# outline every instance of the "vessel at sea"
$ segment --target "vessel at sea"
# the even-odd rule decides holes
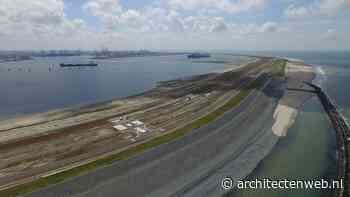
[[[187,57],[191,59],[198,58],[207,58],[211,56],[209,53],[193,53],[187,56]]]
[[[93,62],[89,62],[91,63],[79,64],[66,64],[62,63],[61,62],[60,67],[94,67],[98,66],[98,64]]]

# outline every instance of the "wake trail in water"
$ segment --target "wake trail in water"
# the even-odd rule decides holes
[[[325,89],[324,84],[327,80],[327,76],[325,71],[322,65],[312,65],[312,66],[316,72],[315,71],[316,75],[316,76],[314,80],[313,79],[313,83]]]

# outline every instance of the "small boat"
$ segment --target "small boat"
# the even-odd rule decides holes
[[[61,62],[60,67],[94,67],[98,66],[98,64],[93,62],[89,62],[91,63],[79,64],[66,64],[62,63]]]
[[[191,59],[200,58],[208,58],[212,56],[208,53],[193,53],[187,56],[187,57]]]

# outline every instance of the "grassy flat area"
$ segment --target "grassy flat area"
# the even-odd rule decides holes
[[[0,191],[0,197],[8,197],[30,192],[40,188],[46,187],[46,186],[62,182],[67,179],[96,169],[96,168],[106,166],[111,164],[117,161],[124,160],[130,157],[144,152],[149,149],[170,141],[185,135],[193,130],[205,125],[214,120],[218,118],[222,115],[227,111],[239,105],[242,100],[247,97],[250,92],[255,89],[262,87],[269,78],[269,75],[265,74],[262,74],[254,81],[244,88],[234,97],[225,104],[216,110],[201,118],[181,128],[174,131],[158,137],[144,143],[135,146],[116,154],[112,155],[106,157],[81,166],[47,177],[38,179],[38,180],[12,188],[6,190]]]
[[[285,71],[287,60],[281,59],[277,59],[272,62],[272,70],[271,74],[274,76],[279,77],[285,77]]]

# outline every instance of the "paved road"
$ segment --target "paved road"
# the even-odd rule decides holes
[[[248,146],[270,133],[273,111],[276,104],[276,99],[259,92],[251,95],[237,108],[227,113],[222,117],[216,121],[211,123],[206,126],[196,130],[182,138],[160,146],[145,153],[100,169],[88,174],[74,178],[64,183],[55,185],[33,193],[25,195],[27,197],[114,197],[118,196],[125,197],[135,197],[150,196],[154,197],[177,196],[216,196],[223,192],[220,188],[221,170],[230,165],[235,168],[234,163],[237,158],[246,150]],[[238,170],[243,166],[236,166]]]

